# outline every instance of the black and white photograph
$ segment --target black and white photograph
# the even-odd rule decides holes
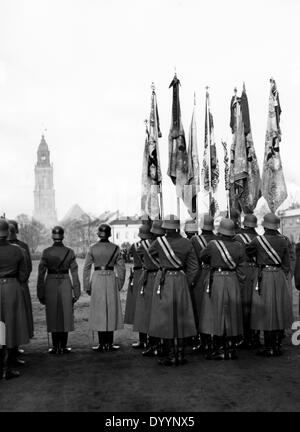
[[[300,183],[298,122],[300,118],[300,2],[296,0],[208,0],[0,0],[0,413],[98,413],[102,430],[200,430],[204,413],[300,412]]]

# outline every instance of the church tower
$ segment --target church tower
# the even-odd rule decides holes
[[[55,206],[55,193],[53,183],[53,166],[50,162],[50,153],[43,134],[38,148],[37,155],[37,162],[35,166],[35,179],[34,202],[34,210],[33,217],[47,227],[52,227],[57,224],[57,216]]]

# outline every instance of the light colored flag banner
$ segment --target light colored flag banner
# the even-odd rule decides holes
[[[6,345],[6,334],[5,323],[1,321],[0,322],[0,345]]]
[[[287,190],[285,182],[280,154],[279,144],[281,141],[280,118],[281,112],[278,90],[274,79],[270,79],[271,86],[269,100],[269,108],[265,141],[265,149],[262,182],[262,193],[268,204],[271,211],[274,213],[287,197]]]

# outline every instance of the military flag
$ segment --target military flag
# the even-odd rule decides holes
[[[262,183],[262,193],[268,204],[271,211],[274,213],[287,197],[287,191],[282,166],[280,154],[279,144],[281,141],[280,118],[281,112],[278,90],[274,79],[270,79],[270,84],[269,109],[268,115],[267,126],[265,141],[265,149],[263,170]]]
[[[235,88],[235,95],[232,97],[230,106],[231,114],[230,126],[232,131],[233,136],[230,155],[230,206],[241,210],[245,213],[253,213],[257,203],[261,195],[261,182],[259,169],[252,136],[248,101],[244,83],[241,98],[237,98],[237,91]]]
[[[142,187],[141,208],[142,214],[148,215],[153,220],[162,216],[161,211],[161,184],[162,180],[158,140],[161,136],[156,96],[154,84],[152,85],[151,108],[149,122],[146,120],[146,134],[143,158],[142,181]]]
[[[185,135],[181,119],[181,115],[179,95],[179,88],[180,82],[175,73],[175,75],[169,87],[169,88],[173,87],[172,113],[172,117],[168,140],[169,140],[169,161],[167,174],[171,179],[174,185],[176,185],[176,191],[177,197],[182,199],[184,202],[184,197],[185,187],[188,183],[188,158]]]
[[[213,195],[216,192],[219,181],[219,165],[217,156],[216,147],[214,136],[214,128],[213,117],[210,111],[210,100],[208,90],[206,92],[205,126],[205,130],[204,151],[202,173],[202,181],[204,188],[209,194],[209,211],[212,216],[214,216],[218,209],[218,205]]]
[[[194,95],[194,106],[190,126],[189,135],[188,158],[188,182],[184,189],[184,202],[187,207],[189,212],[192,217],[197,217],[197,195],[200,189],[200,174],[199,161],[197,141],[197,134],[195,113],[195,109],[196,101]]]

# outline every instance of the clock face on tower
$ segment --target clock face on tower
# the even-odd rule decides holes
[[[41,158],[42,161],[45,161],[46,160],[46,156],[44,155],[42,155]]]

